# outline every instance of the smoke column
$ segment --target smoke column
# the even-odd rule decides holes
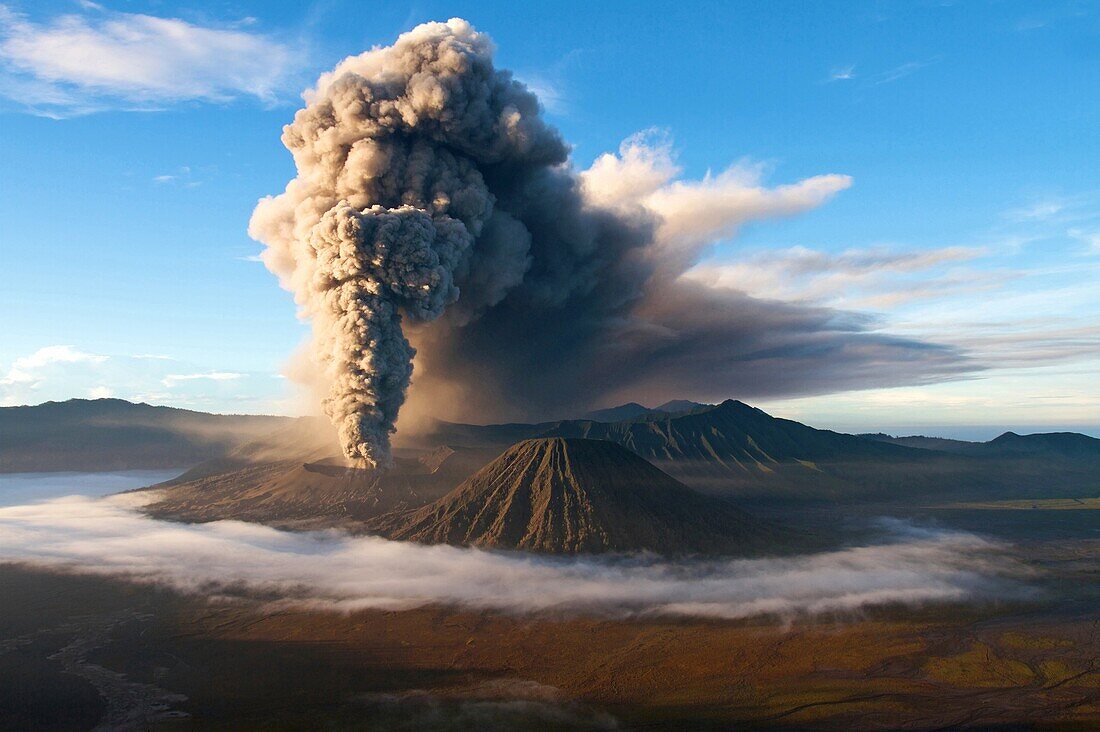
[[[494,173],[515,178],[521,169],[554,166],[566,161],[567,149],[555,132],[541,121],[537,99],[505,71],[494,70],[489,40],[460,19],[420,26],[390,46],[347,59],[321,79],[281,138],[295,159],[298,174],[283,194],[259,202],[249,232],[268,245],[263,260],[291,292],[313,327],[311,354],[329,390],[323,407],[336,426],[347,458],[380,467],[389,463],[389,438],[410,382],[414,350],[402,331],[403,320],[432,321],[461,296],[469,300],[468,313],[495,302],[525,275],[531,237],[521,224],[498,207],[481,168],[492,165]],[[472,292],[466,293],[460,281],[470,280]]]
[[[386,439],[392,430],[411,377],[414,350],[401,332],[402,313],[422,321],[434,320],[459,295],[453,280],[454,271],[469,248],[472,239],[463,223],[444,215],[433,216],[409,205],[390,210],[378,205],[359,212],[341,200],[310,232],[309,254],[315,265],[309,285],[309,303],[320,308],[312,314],[319,328],[316,336],[317,358],[325,367],[333,388],[323,406],[334,422],[347,457],[374,465],[387,462]]]

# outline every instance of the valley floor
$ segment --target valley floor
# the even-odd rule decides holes
[[[767,622],[512,616],[435,607],[401,611],[341,614],[264,606],[259,602],[209,601],[115,580],[54,574],[12,565],[0,570],[0,729],[252,729],[368,728],[373,729],[728,729],[935,729],[960,726],[1003,729],[1079,729],[1100,726],[1100,613],[1096,587],[1100,542],[1049,543],[1031,559],[1051,573],[1042,598],[1026,604],[883,609],[860,617],[820,619],[785,626]]]

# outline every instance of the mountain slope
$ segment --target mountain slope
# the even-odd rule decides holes
[[[653,411],[669,413],[675,413],[699,410],[714,406],[711,404],[705,404],[688,400],[678,399],[666,402],[654,408]]]
[[[656,407],[649,408],[635,402],[631,402],[617,406],[593,411],[586,414],[580,419],[583,421],[612,422],[624,421],[642,418],[659,418],[663,415],[705,410],[714,406],[686,400],[671,400]]]
[[[225,456],[206,461],[173,480],[151,487],[155,497],[143,510],[160,518],[197,522],[231,519],[302,528],[338,526],[354,531],[363,530],[365,522],[393,510],[422,506],[440,497],[495,456],[495,452],[469,448],[442,446],[417,458],[398,457],[389,471],[350,469],[342,463],[328,421],[304,417],[254,441],[238,447]]]
[[[755,501],[888,501],[1082,497],[1098,495],[1098,458],[1092,457],[1097,440],[1074,434],[1016,436],[1009,434],[985,444],[927,438],[892,438],[882,435],[851,435],[813,428],[790,420],[776,418],[740,402],[731,401],[678,414],[651,413],[614,423],[574,420],[527,425],[517,424],[484,426],[440,424],[434,437],[457,445],[502,446],[518,440],[542,437],[575,437],[613,441],[633,451],[678,480],[703,492]]]
[[[385,516],[375,526],[390,539],[516,549],[552,553],[582,553],[648,551],[675,554],[701,553],[740,554],[760,549],[775,539],[773,530],[724,501],[696,493],[631,452],[609,441],[554,438],[529,440],[514,445],[443,498],[418,510]]]
[[[1100,460],[1100,440],[1083,434],[1068,432],[1040,433],[1021,435],[1014,432],[1006,432],[988,442],[978,442],[919,436],[907,436],[895,437],[880,433],[859,435],[863,439],[892,444],[983,457],[1038,457],[1083,460]]]
[[[329,421],[318,417],[303,417],[286,420],[275,429],[234,447],[224,454],[198,464],[166,484],[181,484],[207,477],[275,463],[288,463],[339,462],[338,438]]]
[[[775,418],[760,410],[734,400],[728,400],[712,408],[685,414],[647,417],[643,419],[611,423],[576,421],[559,423],[543,432],[541,436],[576,437],[614,441],[650,461],[675,464],[677,471],[716,474],[770,469],[779,463],[845,460],[901,460],[925,456],[910,448],[862,439],[855,436],[815,429],[794,421]]]
[[[963,454],[971,452],[982,443],[947,438],[931,437],[921,435],[903,436],[896,437],[883,433],[865,433],[856,435],[862,439],[920,449]]]
[[[41,405],[0,408],[0,472],[89,471],[186,467],[224,455],[239,445],[288,422],[289,418],[265,416],[217,415],[114,399],[75,399],[62,402],[47,402]]]
[[[1039,456],[1089,460],[1093,461],[1100,460],[1100,439],[1077,433],[1063,432],[1020,435],[1013,432],[1007,432],[986,443],[979,443],[981,454],[1008,456]]]
[[[631,402],[617,406],[592,411],[584,415],[583,419],[588,420],[606,422],[611,422],[632,419],[646,414],[653,410],[635,402]]]
[[[449,444],[505,446],[519,440],[541,437],[579,437],[617,442],[649,460],[705,461],[723,469],[759,463],[764,464],[785,460],[884,459],[920,456],[922,451],[858,436],[817,429],[789,420],[774,417],[761,410],[735,400],[728,400],[717,405],[699,405],[685,412],[667,412],[651,410],[634,417],[613,422],[603,422],[587,419],[525,424],[474,425],[440,422],[428,438]]]
[[[142,509],[147,513],[159,518],[196,522],[232,519],[290,527],[313,528],[340,526],[353,530],[368,520],[400,508],[423,505],[443,494],[454,484],[449,476],[433,478],[432,474],[404,466],[387,472],[356,469],[320,462],[298,462],[287,461],[253,466],[233,471],[155,487],[157,498]]]

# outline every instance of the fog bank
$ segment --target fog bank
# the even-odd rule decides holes
[[[589,557],[561,558],[443,546],[426,546],[333,532],[290,533],[255,524],[227,521],[204,524],[178,524],[151,519],[134,510],[135,495],[96,499],[73,496],[40,503],[0,508],[0,562],[16,562],[74,572],[119,576],[213,597],[254,593],[302,606],[345,611],[371,608],[400,610],[434,603],[518,613],[545,611],[589,612],[614,615],[659,614],[733,619],[762,615],[790,618],[804,615],[854,612],[870,606],[999,599],[1019,596],[1024,571],[998,544],[968,533],[917,528],[896,521],[885,525],[880,543],[821,553],[781,558],[671,561],[650,557]]]

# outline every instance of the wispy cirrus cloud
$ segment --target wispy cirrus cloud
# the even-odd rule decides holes
[[[1022,206],[1007,211],[1005,215],[1008,219],[1018,222],[1045,221],[1049,220],[1063,213],[1071,203],[1063,197],[1050,196],[1032,201]]]
[[[29,355],[15,359],[5,375],[0,378],[0,386],[9,386],[19,384],[33,386],[42,378],[44,370],[56,364],[98,364],[107,360],[108,356],[84,352],[71,345],[54,345],[41,348]]]
[[[831,253],[798,246],[790,248],[757,252],[731,262],[702,264],[690,271],[689,276],[712,286],[738,290],[759,297],[806,301],[833,306],[885,309],[916,299],[928,299],[991,286],[1000,275],[971,271],[945,271],[951,267],[982,257],[986,252],[983,248],[957,246],[920,250],[874,247]]]
[[[916,73],[942,60],[937,56],[929,59],[909,61],[896,66],[869,77],[868,82],[871,86],[876,86],[891,83]]]
[[[1094,360],[1100,357],[1100,325],[1091,325],[1048,318],[1027,319],[1021,323],[1002,324],[986,322],[970,326],[960,326],[953,340],[958,346],[983,354],[983,360],[1002,368],[1023,368],[1051,363],[1086,359]]]
[[[1084,244],[1084,249],[1078,247],[1077,253],[1087,255],[1100,254],[1100,199],[1094,190],[1071,195],[1057,194],[1042,195],[1008,209],[1002,215],[1008,226],[1024,233],[1031,242],[1048,242],[1061,239]]]
[[[848,65],[844,66],[836,67],[829,72],[828,81],[834,82],[851,80],[856,78],[855,65]]]
[[[1073,236],[1073,231],[1067,232],[1064,227],[1085,227],[1100,226],[1100,198],[1096,191],[1087,191],[1070,195],[1064,194],[1047,194],[1035,197],[1005,211],[1002,216],[1011,225],[1029,225],[1033,230],[1042,233],[1068,233]],[[1049,228],[1045,231],[1041,230],[1044,226]]]
[[[0,4],[0,93],[28,111],[46,116],[63,117],[110,109],[152,110],[187,101],[223,102],[249,96],[269,104],[277,100],[284,89],[294,64],[294,52],[284,43],[271,37],[233,27],[206,27],[180,19],[112,11],[91,3],[83,5],[83,13],[62,15],[39,22]]]
[[[1100,254],[1100,228],[1094,229],[1072,228],[1067,232],[1071,237],[1084,243],[1088,248],[1089,254]]]
[[[576,67],[584,52],[582,49],[573,49],[548,66],[538,69],[517,70],[516,77],[535,93],[540,103],[547,112],[554,115],[566,115],[571,111],[567,93],[568,85],[567,79],[571,69]]]
[[[152,181],[159,186],[168,186],[177,185],[189,188],[193,188],[201,185],[201,181],[195,179],[192,170],[190,166],[182,166],[169,173],[164,173],[153,176]]]
[[[213,381],[230,381],[245,378],[247,374],[235,372],[207,372],[203,373],[177,374],[166,375],[162,380],[162,384],[167,387],[171,387],[181,382],[202,380]]]

